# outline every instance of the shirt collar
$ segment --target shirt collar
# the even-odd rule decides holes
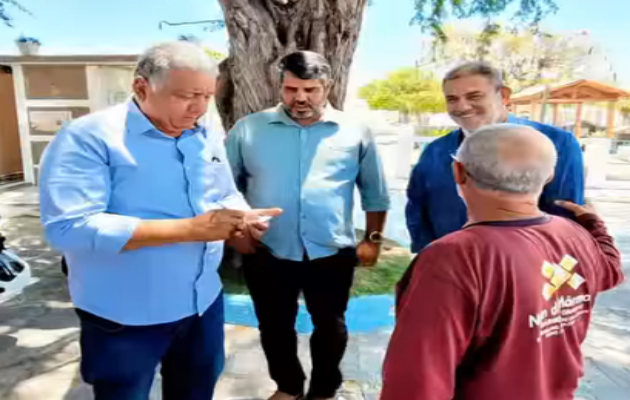
[[[155,126],[142,111],[134,98],[132,98],[128,101],[127,126],[127,130],[132,133],[143,134],[150,132],[154,132],[159,133],[165,136],[168,136],[155,127]],[[207,136],[205,128],[201,125],[198,122],[193,129],[184,131],[182,137],[186,134],[193,135],[200,132],[205,136]]]
[[[279,124],[292,125],[302,127],[298,122],[289,117],[284,109],[282,104],[278,104],[275,108],[270,114],[269,124]],[[324,123],[331,123],[339,125],[341,121],[341,112],[335,109],[329,104],[328,104],[325,109],[322,119],[315,124]]]

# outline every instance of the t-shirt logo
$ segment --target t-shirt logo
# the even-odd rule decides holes
[[[568,255],[565,255],[558,265],[544,260],[542,268],[542,273],[549,281],[543,285],[542,295],[545,300],[550,300],[555,293],[564,285],[567,284],[576,291],[586,280],[580,275],[573,271],[578,262],[576,259]]]

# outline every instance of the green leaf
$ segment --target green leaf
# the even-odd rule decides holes
[[[366,100],[371,109],[381,110],[398,111],[405,114],[417,114],[425,112],[445,112],[445,104],[441,89],[441,83],[433,74],[421,71],[417,68],[404,68],[388,74],[387,79],[376,80],[361,88],[359,92],[359,97]]]

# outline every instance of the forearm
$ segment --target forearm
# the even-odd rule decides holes
[[[605,270],[598,271],[598,275],[603,277],[600,281],[600,290],[606,290],[616,286],[624,281],[624,277],[621,266],[621,258],[620,253],[615,244],[613,239],[607,231],[605,224],[596,214],[584,214],[577,218],[578,223],[584,227],[593,237],[597,242],[601,251],[603,261],[602,263]]]
[[[105,213],[100,213],[81,218],[67,220],[46,224],[45,229],[46,237],[54,248],[61,251],[86,251],[102,253],[118,253],[125,250],[133,250],[149,246],[157,246],[183,242],[198,241],[194,233],[191,219],[151,220],[142,220],[138,218]]]
[[[185,219],[156,220],[144,220],[139,223],[133,234],[123,249],[126,250],[136,250],[145,247],[152,247],[179,243],[199,241],[194,234],[192,219],[187,218]]]
[[[385,211],[376,211],[374,212],[366,212],[366,235],[368,235],[372,232],[383,232],[386,220],[387,212]]]

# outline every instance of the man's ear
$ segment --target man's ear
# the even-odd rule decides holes
[[[552,182],[555,176],[555,175],[553,172],[550,177],[549,177],[545,183],[545,185],[546,185]]]
[[[464,185],[466,182],[468,177],[467,175],[463,164],[459,162],[455,161],[452,165],[453,172],[455,183],[458,185]]]
[[[143,101],[145,100],[147,96],[147,92],[149,89],[147,80],[141,77],[137,77],[136,79],[135,77],[132,87],[134,92],[138,100]]]

